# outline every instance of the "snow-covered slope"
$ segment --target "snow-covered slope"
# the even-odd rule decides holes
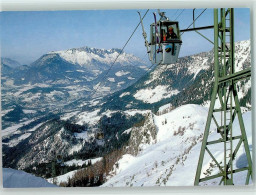
[[[30,188],[49,187],[57,187],[57,186],[47,182],[45,179],[38,177],[34,176],[23,171],[11,169],[12,168],[3,168],[3,187],[6,188]]]
[[[83,170],[83,167],[82,169],[78,169],[73,171],[71,171],[62,175],[60,175],[54,178],[50,178],[46,180],[51,183],[56,183],[58,185],[63,182],[68,182],[68,179],[73,177],[76,172]],[[98,158],[83,160],[78,160],[74,159],[66,162],[64,163],[69,166],[76,165],[77,165],[81,166],[85,164],[86,163],[87,165],[90,160],[92,165],[101,160],[102,160],[102,157],[100,157]]]
[[[137,156],[126,153],[118,162],[118,169],[115,165],[112,172],[113,177],[108,178],[108,181],[102,186],[193,186],[194,179],[200,151],[202,138],[204,130],[208,108],[197,105],[190,105],[192,104],[182,106],[170,112],[163,115],[153,117],[154,124],[156,127],[156,143],[152,142],[144,144]],[[243,148],[237,154],[238,158],[234,161],[234,168],[241,168],[247,163],[245,158]],[[248,132],[248,138],[250,146],[251,144],[251,112],[248,112],[243,115],[245,122]],[[209,165],[213,161],[206,154],[203,167],[203,172],[208,175],[207,170],[214,174],[218,170],[215,168],[210,168]],[[222,151],[221,144],[209,149],[217,156],[217,159],[221,159],[223,155]],[[239,178],[245,177],[247,172],[242,172],[239,174],[235,174],[235,184],[243,184]],[[216,125],[212,124],[211,127],[211,134],[208,140],[218,139],[219,135],[213,131]],[[236,120],[234,124],[234,135],[238,130],[238,121]],[[206,185],[216,185],[216,180],[203,184]],[[145,136],[144,128],[143,126],[141,130]]]

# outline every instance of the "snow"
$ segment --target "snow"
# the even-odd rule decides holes
[[[23,85],[18,89],[16,93],[13,94],[13,95],[18,97],[22,93],[26,91],[34,88],[37,87],[45,88],[50,87],[50,85],[44,84],[36,84],[32,85],[30,84],[26,84],[28,85]]]
[[[23,171],[11,169],[12,168],[3,168],[3,187],[6,188],[31,188],[50,187],[56,187],[58,186],[48,183],[45,179],[38,177],[34,176]]]
[[[58,185],[62,182],[68,182],[68,178],[72,178],[73,175],[77,172],[81,170],[82,170],[84,169],[80,169],[72,171],[71,171],[63,175],[58,176],[54,178],[51,178],[47,179],[48,182],[53,183],[54,179],[55,181]],[[74,159],[63,163],[68,166],[71,166],[75,164],[77,166],[81,166],[86,163],[87,165],[88,163],[88,161],[91,160],[91,163],[94,164],[99,161],[102,160],[102,157],[98,157],[98,158],[83,160],[78,160]]]
[[[52,99],[55,99],[54,95],[55,96],[64,96],[64,93],[59,91],[54,90],[52,91],[49,93],[48,93],[44,95]]]
[[[35,86],[31,85],[23,85],[21,89],[19,89],[16,93],[12,94],[17,97],[22,93],[28,90],[33,88]]]
[[[96,88],[98,92],[106,92],[110,91],[110,87],[102,86],[101,87],[101,83],[96,84],[98,85],[93,86],[93,89],[96,90]]]
[[[168,86],[160,85],[159,85],[152,89],[148,88],[144,89],[142,89],[136,92],[136,94],[134,94],[134,97],[138,100],[140,100],[146,103],[150,103],[151,104],[159,101],[165,98],[168,98],[179,93],[179,91],[175,89],[169,91],[167,90]]]
[[[112,111],[108,109],[108,110],[101,114],[103,115],[101,116],[106,115],[107,117],[111,117],[111,115],[119,111]]]
[[[38,112],[34,110],[23,109],[23,112],[26,114],[32,114]]]
[[[88,132],[86,131],[84,131],[80,133],[74,133],[74,135],[77,139],[81,139],[88,140],[89,136],[88,137]]]
[[[78,160],[75,159],[68,161],[64,163],[65,165],[70,166],[74,165],[79,166],[83,166],[81,165],[85,164],[86,160],[80,160],[82,159]]]
[[[13,147],[17,145],[21,141],[27,138],[33,133],[30,133],[34,131],[44,123],[41,123],[39,124],[34,127],[30,129],[27,129],[22,132],[19,130],[17,129],[24,125],[18,125],[5,129],[7,130],[2,131],[3,138],[10,135],[15,134],[19,135],[19,134],[21,135],[17,138],[12,139],[7,143],[5,144],[9,146],[9,147]],[[22,123],[24,124],[28,124],[28,122],[26,123]],[[4,131],[8,130],[7,131],[7,132]]]
[[[251,79],[246,82],[241,86],[241,84],[239,81],[238,84],[239,87],[238,94],[239,99],[243,98],[245,95],[246,93],[247,95],[248,91],[251,87]]]
[[[78,72],[86,72],[83,70],[75,70]]]
[[[115,75],[119,77],[129,74],[131,72],[126,72],[122,70],[115,73]]]
[[[24,101],[29,103],[29,102],[33,103],[31,102],[35,101],[40,98],[42,94],[40,93],[34,93],[36,94],[32,94],[31,96],[25,98]]]
[[[127,95],[130,95],[130,92],[126,92],[122,93],[119,97],[121,98]]]
[[[125,82],[123,80],[122,82],[118,82],[118,83],[117,87],[121,87],[121,84],[122,86]]]
[[[78,111],[73,112],[67,113],[61,116],[60,119],[65,121],[66,120],[67,120],[76,115],[80,112]]]
[[[20,123],[16,125],[14,125],[5,129],[4,128],[1,132],[2,138],[7,137],[5,136],[9,136],[13,134],[18,131],[18,129],[24,125],[26,125],[33,121],[33,120],[34,119],[30,120]]]
[[[102,73],[102,71],[98,70],[92,70],[93,73],[97,75]]]
[[[14,86],[14,80],[8,78],[8,79],[4,84],[4,85],[12,87]],[[3,76],[2,79],[4,79]]]
[[[115,174],[119,174],[126,170],[127,169],[129,169],[129,165],[130,166],[132,165],[134,160],[135,160],[135,156],[134,158],[133,156],[129,154],[124,154],[126,155],[123,155],[121,159],[118,162],[118,169],[116,166],[112,172],[112,174],[115,173]]]
[[[32,132],[34,131],[41,126],[41,125],[45,123],[43,122],[44,123],[41,123],[30,129],[29,129],[25,131]]]
[[[115,78],[108,78],[108,81],[113,82],[115,82]]]
[[[101,110],[99,109],[96,110],[91,112],[83,112],[77,115],[77,121],[76,123],[80,125],[84,125],[85,123],[92,124],[96,124],[100,119],[100,115],[99,117],[98,112]]]
[[[95,164],[97,162],[102,160],[102,157],[98,157],[98,158],[83,160],[79,159],[79,160],[74,159],[69,161],[65,162],[65,165],[70,166],[74,165],[75,164],[77,166],[81,166],[86,163],[87,165],[90,160],[91,162],[91,164]]]
[[[168,113],[158,116],[154,115],[153,119],[157,129],[156,143],[152,142],[152,144],[145,146],[143,150],[139,152],[138,156],[133,156],[129,154],[125,155],[117,162],[118,166],[114,166],[108,181],[101,186],[112,186],[116,187],[131,186],[193,186],[195,174],[201,147],[201,143],[209,108],[198,105],[189,104],[177,108]],[[252,146],[251,127],[251,112],[246,112],[243,116],[248,136],[248,140],[250,147]],[[245,162],[244,154],[244,150],[242,147],[237,154],[238,158],[234,162],[234,168],[242,167]],[[217,156],[218,161],[223,158],[223,144],[214,145],[215,148],[209,147],[212,153]],[[220,138],[220,136],[215,130],[215,124],[211,123],[209,140],[215,140]],[[244,185],[239,178],[242,178],[246,177],[247,172],[242,172],[235,174],[235,185]],[[213,162],[209,155],[205,155],[202,171],[204,172],[209,168],[209,163]],[[238,134],[239,128],[238,121],[236,117],[233,127],[234,135]],[[204,183],[202,185],[216,185],[217,180]],[[217,169],[213,168],[212,174],[216,173]]]
[[[149,68],[146,66],[138,66],[141,68],[147,70]]]
[[[139,58],[131,54],[123,53],[120,56],[118,51],[114,49],[107,49],[109,50],[104,49],[100,49],[85,47],[80,47],[82,48],[71,49],[59,51],[51,52],[48,54],[57,54],[65,60],[71,63],[81,65],[79,66],[86,67],[93,67],[92,62],[96,60],[97,61],[101,63],[109,64],[113,62],[115,58],[119,55],[117,62],[120,63],[124,64],[125,63],[129,63],[133,61],[137,61],[143,63]],[[93,71],[97,74],[100,72],[98,72]]]
[[[69,177],[70,179],[74,174],[80,170],[83,170],[81,169],[77,169],[79,170],[75,170],[67,173],[63,175],[58,176],[54,178],[50,178],[46,180],[49,181],[47,182],[54,183],[54,179],[57,184],[58,185],[62,182],[67,182]]]
[[[193,79],[195,79],[198,73],[202,70],[206,70],[208,69],[210,64],[208,62],[207,64],[208,58],[203,57],[199,56],[192,56],[192,57],[194,61],[194,63],[189,66],[188,67],[188,74],[192,74],[190,75],[194,74]]]
[[[161,112],[171,107],[171,106],[170,102],[169,104],[167,104],[163,106],[159,107],[158,111]]]
[[[95,100],[90,101],[90,105],[95,106],[99,104],[100,102],[101,101],[97,100],[93,99]]]
[[[193,130],[198,130],[196,131],[185,131],[184,135],[182,136],[191,137],[195,135],[199,135],[201,133],[201,129],[204,128],[205,121],[205,116],[207,116],[208,111],[206,108],[190,104],[192,105],[187,105],[179,107],[173,112],[170,112],[166,114],[159,116],[155,116],[154,120],[157,127],[158,127],[159,131],[157,135],[157,141],[163,141],[167,139],[174,139],[173,136],[174,132],[176,132],[179,128],[180,127],[185,127],[186,129],[190,129],[189,125],[192,120],[197,121],[193,126]],[[163,125],[162,122],[164,121],[167,120],[167,124]],[[188,134],[188,136],[185,135]]]
[[[15,146],[21,141],[27,138],[32,134],[30,133],[27,133],[23,134],[17,138],[13,139],[12,140],[8,142],[8,146],[10,147],[14,147]]]
[[[75,153],[73,152],[79,152],[82,148],[83,145],[81,144],[75,144],[77,145],[73,145],[71,149],[70,147],[68,154],[71,155]]]
[[[6,110],[1,110],[1,115],[2,117],[11,111],[15,110],[13,109],[8,109]]]
[[[131,132],[132,128],[126,130],[121,134],[129,134]]]
[[[134,80],[135,78],[129,76],[128,79],[130,80]]]
[[[194,71],[194,75],[192,79],[194,80],[199,72],[203,69],[207,69],[209,66],[206,65],[206,61],[207,63],[208,59],[203,59],[202,65],[202,69],[198,68],[198,69],[195,73]]]
[[[132,116],[133,116],[137,114],[143,114],[141,115],[146,114],[150,112],[150,110],[142,110],[132,109],[130,110],[125,110],[124,113],[129,115]]]
[[[150,79],[149,79],[143,83],[145,84],[146,85],[147,85],[154,81],[154,80],[158,80],[159,79],[162,72],[166,71],[166,66],[157,66],[157,68],[153,71],[150,73]],[[168,65],[171,66],[173,65]]]
[[[251,61],[250,44],[250,40],[245,40],[247,41],[242,41],[235,43],[235,62],[236,66],[235,71],[240,71],[244,69],[243,66],[245,61],[249,61],[249,62]]]

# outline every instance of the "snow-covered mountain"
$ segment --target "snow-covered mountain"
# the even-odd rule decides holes
[[[180,58],[178,63],[165,66],[158,66],[146,75],[133,84],[125,89],[125,85],[131,77],[135,79],[133,66],[122,66],[114,67],[102,85],[99,86],[101,75],[105,74],[107,70],[103,70],[95,79],[86,82],[92,84],[86,87],[79,83],[65,84],[39,83],[22,85],[15,88],[4,88],[6,94],[13,98],[14,93],[22,97],[27,97],[23,101],[28,100],[27,104],[17,105],[4,111],[4,119],[18,120],[19,124],[6,128],[3,132],[3,144],[4,166],[25,168],[30,171],[45,177],[50,168],[47,168],[56,155],[62,155],[68,160],[76,159],[81,161],[97,157],[101,157],[128,145],[126,153],[117,164],[121,164],[122,169],[114,166],[108,177],[107,185],[126,185],[126,181],[132,185],[138,185],[133,182],[138,182],[142,178],[149,185],[177,185],[170,182],[169,178],[173,177],[171,170],[164,170],[173,166],[173,172],[180,170],[188,157],[195,147],[199,147],[204,127],[213,81],[213,52],[209,51],[195,55]],[[81,48],[73,51],[76,57],[71,58],[72,50],[48,53],[33,64],[32,68],[41,68],[47,72],[51,66],[58,68],[58,61],[70,66],[85,70],[87,65],[79,62],[84,60],[93,61],[94,57],[99,60],[97,66],[102,67],[101,62],[110,52],[114,56],[114,50],[110,50],[103,55],[96,49]],[[236,42],[236,71],[241,70],[251,66],[250,57],[250,41]],[[238,84],[240,103],[248,110],[251,106],[250,91],[251,83],[249,78],[242,83]],[[35,105],[44,104],[45,101],[48,107],[55,108],[62,103],[62,112],[53,112],[49,115],[42,111],[36,110],[37,114],[33,113]],[[152,155],[158,156],[159,160],[150,163],[146,169],[148,173],[147,177],[153,181],[146,181],[144,170],[131,171],[128,167],[145,166],[147,157]],[[115,86],[116,92],[105,97],[94,98],[89,96],[93,87],[110,92]],[[80,61],[81,53],[88,53],[89,57]],[[11,101],[4,96],[4,104],[11,105]],[[101,132],[104,136],[103,141],[97,138]],[[67,105],[67,92],[72,100]],[[171,155],[172,159],[165,157],[164,153]],[[34,170],[38,162],[41,169]],[[131,159],[134,164],[129,164],[126,159]],[[127,172],[121,172],[127,164]],[[54,57],[57,63],[50,63]],[[82,89],[88,94],[80,94]],[[149,169],[155,170],[160,173],[151,172]],[[24,119],[29,114],[32,118]],[[87,95],[90,98],[79,98]],[[120,179],[123,175],[126,180]],[[32,108],[26,106],[32,104]],[[126,177],[135,178],[130,180]],[[188,184],[193,181],[189,179]],[[178,143],[179,147],[174,147]],[[100,56],[95,57],[96,53]],[[91,73],[92,77],[96,75]]]
[[[208,108],[197,105],[188,104],[180,107],[160,116],[154,115],[148,115],[148,121],[141,127],[132,128],[129,132],[131,134],[129,147],[134,148],[134,146],[138,149],[135,154],[133,150],[122,156],[113,168],[106,182],[103,186],[115,187],[146,186],[193,186],[194,182],[195,174],[199,157],[202,139],[206,121],[206,117],[208,112]],[[241,168],[247,165],[244,149],[242,147],[237,154],[237,157],[234,162],[234,168]],[[252,146],[251,112],[246,112],[243,116],[245,122],[250,148]],[[209,166],[212,161],[211,157],[206,155],[203,167],[203,175],[206,176],[210,173],[213,174],[218,172],[218,168]],[[243,172],[234,174],[235,185],[244,185],[247,172]],[[222,144],[208,148],[216,154],[219,161],[223,156]],[[217,140],[221,136],[215,131],[216,127],[213,122],[210,131],[212,132],[208,140]],[[234,134],[238,135],[240,130],[237,118],[234,122]],[[219,182],[219,178],[203,184],[204,185],[217,185]],[[140,140],[140,137],[145,138]]]
[[[140,67],[146,65],[143,61],[131,54],[124,53],[120,54],[121,50],[119,49],[108,49],[110,50],[92,48],[86,47],[81,48],[77,48],[61,51],[51,52],[44,55],[30,65],[28,70],[22,72],[23,74],[13,76],[15,77],[14,84],[42,83],[49,84],[60,84],[79,83],[83,83],[86,81],[90,81],[94,79],[106,70],[115,62],[115,67],[118,67],[126,73],[125,67],[130,66],[135,68],[142,69]],[[118,59],[115,61],[116,57]]]
[[[122,66],[124,66],[132,63],[136,66],[137,65],[138,66],[144,63],[143,61],[142,61],[137,57],[131,54],[123,53],[120,56],[121,50],[119,49],[101,49],[85,47],[80,47],[82,48],[76,48],[67,50],[52,52],[48,53],[51,54],[59,54],[59,56],[70,63],[79,65],[88,69],[88,71],[92,71],[93,73],[97,75],[100,71],[105,69],[104,65],[110,65],[114,62],[113,59],[116,59],[118,55],[120,55],[116,63]]]

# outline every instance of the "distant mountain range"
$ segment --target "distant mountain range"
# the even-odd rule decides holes
[[[124,53],[120,54],[121,49],[98,49],[85,47],[61,51],[51,52],[42,56],[30,65],[21,65],[17,62],[6,58],[2,58],[2,106],[3,110],[14,110],[16,105],[22,106],[23,109],[36,111],[31,115],[36,116],[36,112],[40,112],[39,115],[43,112],[47,112],[62,109],[64,106],[80,99],[87,100],[91,99],[92,95],[97,96],[103,96],[125,88],[132,84],[145,73],[147,69],[147,65],[140,59],[131,54]],[[3,116],[3,120],[7,125],[8,121],[16,121],[10,117],[7,118]],[[116,59],[119,54],[118,60]]]
[[[121,49],[111,49],[107,50],[103,49],[98,49],[86,47],[72,49],[61,51],[51,52],[42,56],[37,60],[29,65],[30,66],[25,65],[21,66],[18,62],[7,58],[2,58],[2,65],[4,65],[8,71],[4,69],[2,70],[2,74],[7,76],[11,79],[13,79],[13,85],[32,84],[30,85],[38,83],[43,84],[61,84],[65,85],[73,83],[85,83],[94,80],[106,71],[114,62],[117,56],[120,55],[117,60],[114,65],[116,70],[120,69],[120,71],[127,72],[125,75],[131,77],[138,76],[138,71],[140,72],[144,71],[146,64],[137,57],[131,54],[123,53],[120,56]],[[128,72],[124,70],[130,66],[135,69],[134,72]],[[113,69],[110,73],[114,74]],[[109,82],[115,82],[114,80]],[[116,74],[116,79],[118,76]],[[5,87],[5,82],[3,84]]]

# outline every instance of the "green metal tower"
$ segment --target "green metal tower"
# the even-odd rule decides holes
[[[252,176],[252,162],[248,144],[247,137],[240,107],[237,90],[236,83],[251,76],[251,68],[237,72],[235,70],[235,61],[234,24],[234,9],[230,8],[226,9],[222,8],[223,9],[214,9],[214,86],[204,134],[200,154],[194,185],[198,185],[202,182],[214,179],[219,178],[219,184],[230,185],[234,185],[233,178],[234,174],[243,171],[247,171],[247,175],[245,184],[248,184],[250,179]],[[248,163],[245,167],[234,169],[233,162],[236,157],[238,151],[243,144]],[[211,158],[213,167],[217,167],[218,173],[211,173],[211,171],[205,172],[203,173],[202,167],[206,151]],[[207,141],[208,139],[211,123],[216,125],[216,130],[220,138],[216,140]],[[222,144],[224,154],[221,159],[216,153],[211,151],[217,144]],[[239,135],[233,135],[233,122],[236,117],[238,118],[240,129]],[[215,104],[218,99],[219,104]]]

